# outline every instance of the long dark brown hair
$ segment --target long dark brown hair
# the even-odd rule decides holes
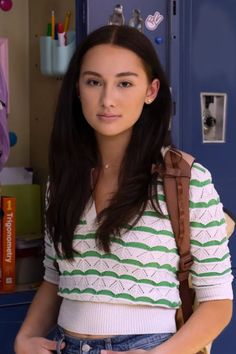
[[[57,251],[60,242],[63,255],[67,258],[73,258],[73,249],[72,245],[75,229],[92,194],[91,177],[91,169],[98,166],[99,156],[94,132],[85,119],[83,115],[80,101],[77,96],[76,86],[80,73],[81,63],[86,52],[91,48],[100,44],[113,44],[131,50],[141,59],[150,82],[157,77],[160,82],[160,88],[157,98],[149,105],[144,104],[140,118],[134,125],[131,138],[122,162],[118,188],[108,207],[98,215],[99,225],[96,234],[97,244],[106,252],[110,252],[111,237],[121,237],[123,225],[134,225],[138,221],[147,205],[148,200],[152,201],[153,206],[158,212],[159,206],[152,194],[152,187],[157,175],[153,176],[151,172],[151,165],[163,163],[161,152],[162,147],[170,144],[169,131],[168,131],[171,113],[171,97],[168,83],[155,50],[147,37],[136,29],[126,26],[118,26],[112,25],[102,27],[89,34],[86,38],[78,47],[71,61],[67,72],[63,80],[56,111],[51,137],[49,151],[49,181],[46,216],[46,225]]]

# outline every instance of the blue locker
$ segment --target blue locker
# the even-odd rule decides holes
[[[236,67],[236,24],[235,20],[236,10],[236,0],[184,0],[178,2],[180,19],[179,34],[179,47],[182,48],[180,58],[181,71],[180,76],[180,89],[182,101],[180,101],[180,145],[182,149],[191,153],[211,171],[215,185],[219,193],[224,206],[230,210],[236,216],[236,161],[235,157],[236,143],[235,135],[236,129],[236,110],[235,89]],[[225,130],[222,139],[210,140],[204,139],[203,128],[203,120],[201,102],[201,93],[222,93],[226,95]],[[235,332],[236,324],[236,315],[234,310],[233,318],[230,324],[214,342],[211,354],[218,354],[223,353],[232,354],[236,352]],[[236,275],[235,269],[236,265],[236,232],[229,241],[231,253],[234,276]],[[233,285],[234,294],[236,294],[235,281]],[[234,299],[234,308],[236,302]]]
[[[235,20],[236,10],[236,1],[232,0],[186,0],[181,1],[180,14],[184,19],[180,30],[181,36],[179,45],[183,48],[181,59],[182,95],[180,122],[182,127],[180,140],[182,149],[190,152],[212,172],[213,179],[225,207],[229,209],[236,215],[236,161],[235,157],[236,145],[235,133],[236,129],[236,110],[235,89],[236,67],[236,24]],[[226,105],[225,126],[223,139],[217,139],[203,140],[203,118],[201,108],[201,92],[225,94],[227,99]],[[233,267],[236,267],[236,237],[232,237],[230,243],[232,254]],[[209,127],[209,131],[215,129]]]
[[[236,2],[232,0],[180,0],[175,2],[177,7],[177,42],[180,70],[179,75],[175,73],[177,81],[176,85],[179,89],[179,128],[178,132],[179,142],[179,147],[192,154],[211,171],[214,183],[219,193],[224,206],[236,216],[236,161],[234,156],[236,145],[235,133],[236,129],[236,102],[234,98],[235,92],[236,62],[236,25],[235,21],[236,9]],[[225,94],[226,98],[225,111],[225,129],[220,138],[217,136],[208,140],[207,136],[214,128],[209,128],[205,134],[202,105],[202,94],[217,94]],[[236,349],[236,343],[234,339],[236,324],[235,310],[230,324],[214,342],[211,353],[216,354],[224,353],[234,354]],[[232,256],[233,272],[235,277],[236,255],[236,238],[234,233],[230,240],[229,244]],[[172,55],[170,60],[172,63],[174,59]],[[235,282],[233,288],[236,295]]]
[[[168,1],[164,0],[151,0],[147,1],[143,0],[128,0],[124,1],[110,0],[83,0],[81,1],[77,1],[76,5],[77,11],[77,21],[76,25],[78,42],[88,33],[99,27],[108,24],[109,18],[113,14],[115,7],[120,3],[123,7],[123,12],[125,24],[128,24],[133,15],[133,9],[137,9],[140,10],[140,15],[143,20],[143,31],[149,38],[157,49],[162,64],[168,73],[169,52],[168,49],[169,24],[168,11]],[[158,12],[159,14],[159,23],[156,28],[154,25],[150,31],[145,23],[149,15],[153,15]]]

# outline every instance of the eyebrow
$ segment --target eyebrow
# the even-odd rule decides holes
[[[138,74],[134,72],[129,72],[129,71],[127,72],[122,72],[115,75],[117,77],[132,76],[138,77]],[[89,75],[98,76],[96,77],[101,77],[103,76],[98,73],[93,71],[84,71],[82,74],[82,76]]]

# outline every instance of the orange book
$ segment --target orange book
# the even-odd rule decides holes
[[[1,199],[1,208],[3,212],[3,216],[1,220],[1,271],[2,275],[1,284],[1,290],[5,292],[11,291],[15,291],[15,256],[16,234],[16,198],[12,197],[2,196]]]

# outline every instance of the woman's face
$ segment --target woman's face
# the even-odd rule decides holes
[[[121,47],[108,44],[102,44],[91,48],[85,55],[82,63],[78,85],[78,94],[80,97],[83,113],[86,120],[99,136],[114,136],[122,134],[130,134],[135,123],[139,118],[143,108],[144,103],[151,103],[155,98],[158,92],[159,82],[156,78],[151,84],[149,81],[143,64],[140,58],[136,54],[129,50]]]

